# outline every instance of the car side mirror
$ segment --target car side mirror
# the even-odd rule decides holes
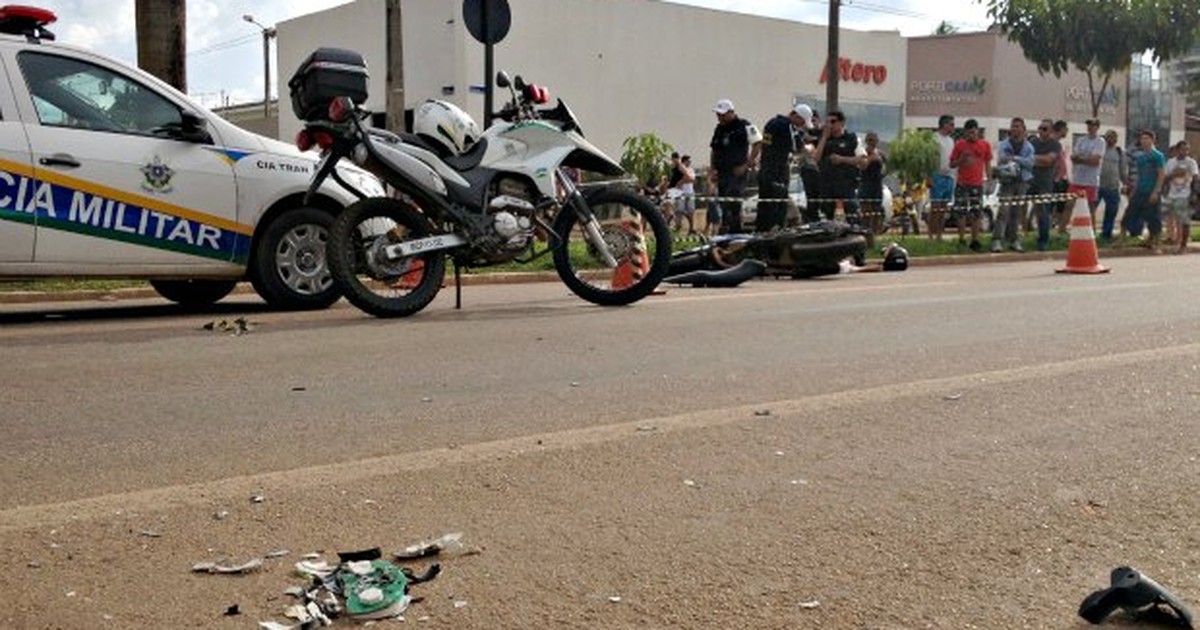
[[[192,111],[185,110],[181,112],[181,117],[180,138],[185,141],[200,144],[210,144],[213,142],[211,134],[207,130],[207,121],[198,114]]]

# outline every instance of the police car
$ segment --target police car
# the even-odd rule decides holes
[[[165,298],[191,307],[212,303],[229,294],[240,280],[249,279],[258,293],[274,308],[324,308],[339,298],[325,263],[325,241],[335,213],[354,200],[339,187],[326,186],[306,205],[303,200],[317,157],[299,152],[295,147],[245,131],[196,104],[185,95],[151,75],[83,49],[55,43],[46,26],[56,20],[52,12],[24,6],[0,7],[0,76],[6,88],[0,91],[0,278],[51,276],[145,278]],[[385,194],[377,179],[348,163],[338,168],[341,176],[368,195]]]

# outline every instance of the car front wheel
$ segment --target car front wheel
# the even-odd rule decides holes
[[[287,310],[325,309],[340,297],[331,275],[326,261],[326,246],[334,216],[319,209],[305,207],[286,211],[276,216],[263,231],[254,250],[249,273],[250,280],[261,297],[272,307]]]

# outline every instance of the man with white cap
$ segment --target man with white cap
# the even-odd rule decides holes
[[[803,137],[797,138],[798,133],[810,128],[812,124],[812,110],[807,104],[797,104],[786,114],[776,115],[764,125],[758,185],[759,204],[757,209],[756,232],[767,232],[774,228],[783,228],[786,224],[787,205],[786,201],[789,197],[790,161],[793,154],[803,150]]]
[[[747,173],[757,158],[760,147],[761,135],[753,125],[737,116],[733,103],[728,99],[720,99],[713,109],[718,121],[710,145],[711,150],[709,180],[716,185],[718,196],[724,198],[739,198],[744,195]],[[722,213],[722,233],[741,233],[741,202],[735,199],[727,200],[723,199],[721,203]]]

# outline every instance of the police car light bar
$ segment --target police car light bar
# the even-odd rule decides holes
[[[57,17],[52,11],[35,7],[19,5],[5,5],[0,8],[0,33],[19,35],[24,35],[32,40],[55,40],[54,34],[47,30],[45,26],[56,21]]]

